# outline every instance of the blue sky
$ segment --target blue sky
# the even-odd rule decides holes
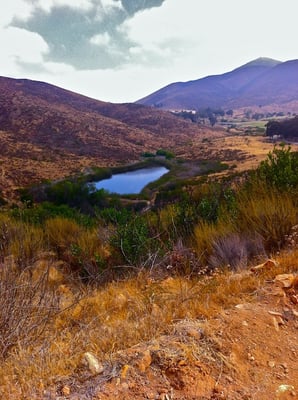
[[[135,101],[172,82],[193,80],[208,75],[226,72],[258,57],[268,57],[284,61],[298,58],[297,42],[298,32],[298,4],[297,0],[254,0],[248,1],[234,0],[62,0],[11,0],[2,7],[0,19],[1,68],[0,75],[19,78],[26,78],[44,81],[105,101],[118,102]]]

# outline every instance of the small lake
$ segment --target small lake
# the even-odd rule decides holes
[[[155,181],[165,174],[170,170],[164,167],[152,167],[150,168],[145,168],[113,175],[111,178],[95,182],[95,186],[97,190],[103,189],[108,191],[112,193],[123,194],[136,194],[140,193],[145,186],[150,183]]]

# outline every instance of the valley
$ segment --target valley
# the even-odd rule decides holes
[[[197,122],[162,109],[136,104],[115,104],[98,101],[40,82],[0,78],[0,201],[0,289],[2,304],[0,311],[0,395],[10,400],[73,400],[138,399],[263,400],[296,398],[297,380],[298,232],[298,146],[283,129],[296,129],[295,107],[281,116],[269,105],[265,113],[276,113],[271,136],[264,136],[269,117],[252,117],[261,110],[257,105],[224,113],[214,124],[208,115]],[[147,185],[140,193],[116,195],[91,186],[108,177],[149,167],[162,167],[169,172]]]

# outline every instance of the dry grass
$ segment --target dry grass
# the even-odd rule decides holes
[[[209,258],[213,251],[214,243],[220,240],[230,234],[234,232],[233,226],[225,221],[219,221],[215,223],[211,223],[203,221],[202,220],[195,228],[194,232],[195,250],[203,265],[208,262]]]
[[[47,249],[47,245],[42,228],[34,227],[20,221],[15,221],[2,213],[0,216],[0,254],[3,256],[13,255],[16,263],[20,268],[29,264],[38,258],[39,253]]]
[[[257,193],[249,193],[240,198],[238,202],[239,215],[237,219],[237,230],[249,233],[256,233],[262,237],[264,242],[265,248],[270,249],[275,248],[281,248],[284,244],[286,236],[290,234],[291,228],[297,224],[298,218],[297,208],[295,199],[287,193],[275,193],[271,190],[260,188]]]
[[[41,331],[37,330],[29,340],[16,340],[6,353],[0,368],[0,390],[3,398],[18,399],[22,398],[27,399],[42,398],[43,389],[65,377],[72,375],[77,369],[83,353],[92,350],[102,361],[111,362],[116,351],[125,349],[143,341],[148,341],[172,330],[172,324],[183,319],[210,319],[223,310],[242,302],[254,300],[258,291],[263,285],[265,280],[272,279],[277,273],[288,273],[298,270],[298,250],[278,256],[279,265],[263,273],[257,275],[246,272],[236,274],[226,271],[209,277],[188,279],[179,277],[156,281],[147,273],[142,273],[137,277],[121,282],[113,282],[103,288],[94,289],[80,286],[58,285],[53,292],[53,283],[49,286],[36,287],[35,296],[40,292],[45,300],[52,293],[59,295],[60,312],[49,319]],[[43,322],[43,304],[34,301],[35,310],[33,324],[38,327],[38,317]],[[7,302],[11,299],[13,308],[18,308],[19,304],[7,296]],[[31,325],[31,320],[27,318],[27,324]]]
[[[200,152],[204,155],[208,155],[209,158],[219,159],[227,164],[235,166],[234,170],[240,172],[250,170],[255,168],[268,156],[269,151],[273,151],[274,143],[269,141],[268,139],[262,136],[240,135],[232,135],[218,131],[217,134],[207,144],[202,142],[202,138],[194,137],[193,150],[193,155],[199,157]],[[293,143],[292,148],[293,152],[298,150],[298,145]],[[228,173],[225,171],[220,173],[220,175]]]
[[[32,345],[32,342],[43,333],[58,307],[57,297],[55,293],[47,288],[47,279],[48,269],[45,269],[36,280],[32,279],[32,275],[30,269],[24,269],[21,273],[11,264],[8,263],[2,266],[0,274],[1,309],[0,314],[0,330],[1,334],[0,345],[0,358],[5,359],[10,352],[14,349]]]

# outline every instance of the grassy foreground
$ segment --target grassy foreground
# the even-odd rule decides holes
[[[256,294],[268,279],[272,279],[278,274],[298,271],[298,250],[280,254],[277,260],[279,265],[258,275],[249,273],[232,273],[228,271],[215,272],[211,277],[171,277],[161,280],[155,279],[147,272],[141,272],[134,278],[111,283],[101,288],[94,288],[64,283],[64,278],[57,271],[57,265],[50,260],[42,259],[35,264],[32,277],[26,270],[20,275],[7,270],[8,266],[1,271],[1,291],[2,295],[1,326],[2,339],[1,344],[0,389],[3,398],[16,399],[42,399],[44,390],[78,371],[84,352],[92,352],[104,363],[114,363],[114,353],[145,341],[149,341],[163,334],[170,334],[173,329],[173,323],[186,318],[204,320],[214,317],[224,310],[243,302],[254,301]]]

